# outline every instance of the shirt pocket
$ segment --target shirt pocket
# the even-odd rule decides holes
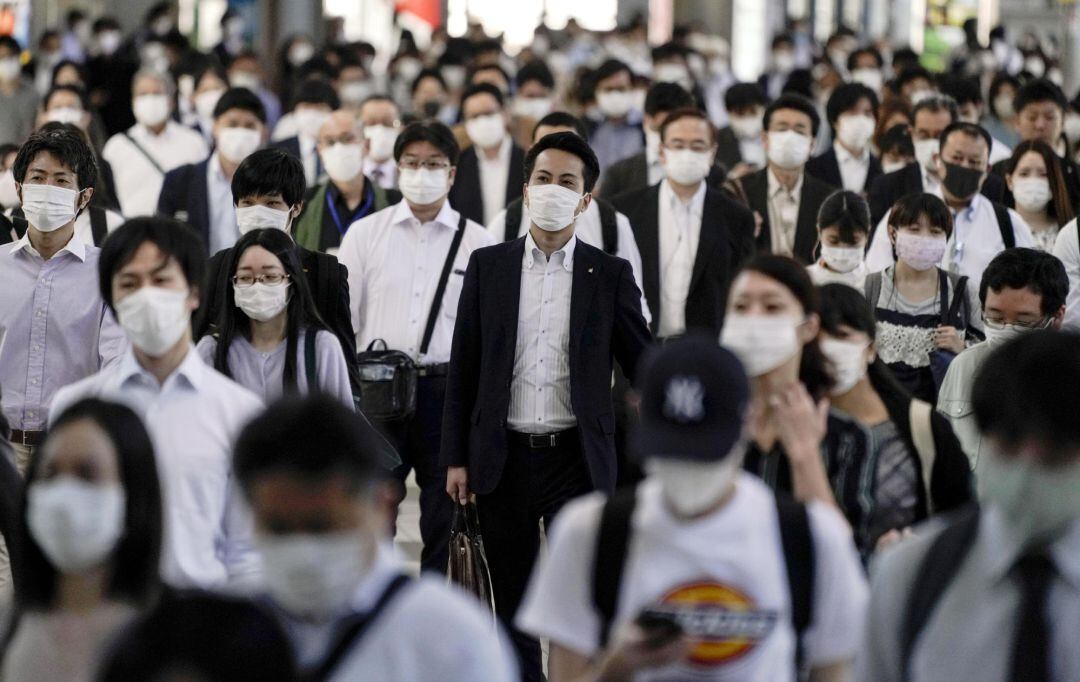
[[[951,420],[958,421],[974,417],[974,407],[972,401],[964,399],[943,399],[939,400],[938,411],[945,415]]]
[[[450,320],[456,320],[458,313],[458,306],[463,285],[464,272],[456,269],[448,276],[446,287],[442,301],[442,314]]]

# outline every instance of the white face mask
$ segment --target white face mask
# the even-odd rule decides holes
[[[927,139],[925,140],[914,140],[913,145],[917,162],[925,168],[930,169],[934,169],[934,156],[939,153],[940,145],[938,139]]]
[[[1006,344],[1015,339],[1037,329],[1044,329],[1048,327],[1051,321],[1047,320],[1042,326],[1033,327],[1021,325],[1007,324],[997,328],[987,325],[984,331],[986,337],[986,341],[989,347],[996,348]]]
[[[6,209],[18,206],[21,204],[19,197],[12,170],[9,169],[0,173],[0,206]]]
[[[667,177],[673,181],[683,185],[690,185],[699,183],[708,176],[712,163],[712,157],[710,152],[697,152],[689,149],[679,150],[664,149],[664,166]]]
[[[634,105],[634,99],[632,93],[628,91],[606,91],[598,93],[596,97],[597,105],[602,114],[609,118],[621,118],[627,115]]]
[[[250,206],[236,208],[236,217],[238,229],[242,235],[257,229],[275,229],[287,232],[290,212],[274,209],[259,204]]]
[[[780,73],[788,73],[794,69],[795,65],[795,55],[791,52],[785,50],[773,53],[773,63],[776,70]]]
[[[828,268],[836,272],[843,273],[847,273],[852,271],[859,267],[863,262],[864,258],[864,250],[860,247],[844,247],[825,245],[821,245],[821,256]]]
[[[416,205],[424,206],[432,204],[443,198],[449,192],[449,169],[433,170],[419,168],[417,169],[401,169],[399,179],[399,188],[403,196],[409,201]]]
[[[788,170],[798,168],[804,165],[809,158],[812,142],[809,136],[801,134],[792,130],[767,133],[767,153],[769,161],[780,168]]]
[[[81,108],[71,107],[57,107],[46,112],[46,119],[51,122],[57,122],[77,125],[81,123],[85,113]]]
[[[856,69],[850,73],[852,82],[860,83],[874,91],[876,93],[880,93],[884,82],[883,76],[880,70],[872,68],[864,68],[860,69]]]
[[[1017,206],[1029,211],[1043,211],[1051,200],[1052,196],[1048,180],[1044,178],[1017,178],[1014,182],[1012,192]]]
[[[7,82],[14,81],[20,78],[22,68],[19,59],[14,57],[0,59],[0,80]]]
[[[1066,136],[1070,143],[1076,144],[1080,139],[1080,113],[1070,111],[1065,117],[1063,125],[1063,129]]]
[[[882,172],[885,174],[894,172],[899,170],[903,168],[907,165],[904,161],[882,161]]]
[[[261,535],[256,540],[264,560],[264,579],[269,593],[282,608],[293,615],[314,620],[329,620],[346,609],[355,591],[367,572],[372,549],[365,546],[364,540],[353,530],[319,535],[301,534],[282,536]]]
[[[381,125],[364,126],[364,135],[369,143],[368,154],[375,161],[381,163],[389,159],[393,154],[394,145],[398,135],[398,131],[393,127]]]
[[[542,230],[553,232],[559,231],[570,225],[577,217],[577,209],[584,196],[568,188],[553,184],[527,186],[526,205],[530,221]]]
[[[242,127],[221,128],[217,135],[217,148],[219,153],[228,160],[234,163],[240,163],[261,146],[262,138],[260,131]]]
[[[155,127],[165,122],[170,114],[170,101],[167,95],[160,94],[149,94],[135,97],[133,101],[133,112],[136,120],[141,124],[148,127]]]
[[[226,90],[216,89],[202,92],[194,96],[193,101],[195,109],[201,119],[205,121],[209,121],[213,119],[213,113],[217,103]]]
[[[860,151],[864,149],[874,134],[875,123],[873,117],[862,115],[845,115],[838,118],[837,137],[845,146]]]
[[[293,44],[289,49],[288,54],[288,60],[292,66],[297,67],[303,64],[314,56],[315,52],[315,48],[309,43],[301,42]]]
[[[30,533],[46,557],[60,573],[70,574],[84,571],[103,563],[113,551],[124,532],[126,496],[122,487],[117,484],[94,484],[69,476],[61,476],[54,479],[34,481],[27,490],[27,522]]]
[[[518,96],[515,100],[513,106],[513,113],[517,116],[531,119],[538,121],[552,111],[553,103],[551,98],[541,97],[527,98]]]
[[[26,218],[30,225],[41,232],[52,232],[72,222],[76,218],[79,192],[75,190],[51,185],[23,183],[22,188],[22,207]]]
[[[663,458],[649,458],[644,465],[649,478],[658,480],[665,501],[679,516],[693,517],[709,510],[727,493],[739,475],[744,457],[745,447],[743,443],[738,443],[730,454],[715,463]]]
[[[330,112],[306,107],[304,108],[296,108],[294,111],[294,118],[299,134],[309,139],[313,139],[318,137],[320,129],[330,116]]]
[[[363,167],[363,146],[358,143],[345,144],[338,142],[320,152],[324,168],[332,181],[344,183],[350,182],[359,175]]]
[[[761,115],[753,115],[755,116],[731,117],[729,121],[730,126],[738,139],[743,140],[756,140],[760,138],[763,130],[763,123]]]
[[[721,345],[732,351],[740,360],[749,377],[757,377],[777,368],[795,356],[802,349],[797,334],[797,328],[800,323],[799,319],[785,316],[751,315],[732,313],[725,318],[720,341]]]
[[[1080,518],[1080,496],[1075,493],[1080,487],[1080,463],[1075,462],[1062,466],[1052,467],[1014,458],[1008,458],[992,450],[984,457],[983,469],[978,478],[979,499],[999,508],[1009,529],[1027,546],[1053,540],[1066,530],[1075,519]]]
[[[229,81],[231,86],[237,88],[244,88],[250,90],[256,94],[261,86],[261,79],[258,74],[247,71],[236,71],[229,74]]]
[[[112,55],[119,47],[122,41],[122,35],[117,31],[106,31],[99,34],[97,40],[101,53],[106,56]]]
[[[836,396],[845,394],[857,385],[867,373],[867,365],[864,353],[867,346],[862,343],[830,338],[822,338],[819,342],[822,352],[829,361],[832,367],[835,384],[831,393]]]
[[[372,94],[373,90],[372,85],[367,81],[350,81],[341,84],[339,91],[339,98],[345,103],[355,105],[359,105],[368,97]]]
[[[478,116],[466,121],[465,126],[466,132],[472,142],[481,148],[487,149],[501,144],[506,135],[505,124],[502,116],[499,112],[486,115]]]
[[[115,304],[118,322],[134,346],[151,357],[161,357],[178,343],[189,328],[191,312],[188,308],[188,292],[148,286],[141,288]]]
[[[248,287],[239,287],[234,284],[234,298],[236,305],[247,317],[260,322],[268,321],[284,311],[289,301],[291,289],[291,283],[286,280],[281,284],[273,285],[257,282]]]

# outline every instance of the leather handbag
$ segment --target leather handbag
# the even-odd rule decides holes
[[[455,503],[449,545],[448,582],[456,585],[475,596],[494,619],[495,609],[491,577],[482,538],[480,532],[476,504],[470,501],[465,505]]]

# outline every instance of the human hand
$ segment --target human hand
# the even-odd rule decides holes
[[[829,401],[825,398],[816,404],[801,382],[797,382],[786,389],[770,397],[769,403],[772,413],[772,421],[779,441],[792,464],[804,463],[810,458],[820,458],[820,445],[825,435]]]
[[[942,326],[935,328],[933,340],[936,348],[947,350],[957,353],[962,352],[965,348],[965,344],[958,331],[954,326]]]
[[[630,623],[620,631],[609,651],[602,661],[596,678],[597,682],[613,682],[633,679],[635,673],[642,670],[670,665],[684,658],[690,652],[694,641],[684,633],[657,646],[649,632],[634,623]]]
[[[446,491],[453,501],[462,505],[466,504],[469,498],[468,483],[468,475],[466,467],[456,467],[452,466],[447,468],[447,476]]]

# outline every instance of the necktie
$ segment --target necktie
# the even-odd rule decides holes
[[[373,170],[371,174],[371,179],[375,185],[381,187],[382,183],[383,171],[378,165]]]
[[[1048,589],[1054,574],[1053,562],[1043,553],[1025,555],[1017,563],[1014,572],[1021,591],[1021,603],[1013,645],[1012,669],[1010,679],[1018,682],[1030,680],[1048,680],[1050,672],[1048,652],[1050,633],[1045,615]]]

